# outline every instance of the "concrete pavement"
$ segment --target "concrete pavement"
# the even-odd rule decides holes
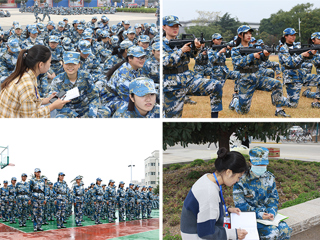
[[[106,15],[110,19],[109,26],[116,24],[124,20],[130,20],[130,25],[134,26],[134,24],[139,23],[156,23],[156,18],[154,13],[136,13],[118,12],[114,14],[105,14],[83,15],[50,15],[52,22],[53,20],[56,24],[60,21],[62,21],[63,17],[67,17],[71,25],[73,20],[80,20],[84,19],[87,22],[91,20],[93,16],[97,16],[99,21],[102,15]],[[20,13],[18,8],[10,8],[2,10],[7,10],[11,13],[11,17],[7,18],[1,18],[0,26],[5,30],[9,30],[12,26],[13,21],[18,21],[21,26],[25,28],[27,24],[35,24],[35,18],[33,13]],[[46,17],[43,23],[46,24],[48,23],[48,18]],[[39,17],[42,18],[43,14],[39,14]]]
[[[208,149],[208,144],[199,145],[193,144],[188,144],[190,145],[186,148],[181,147],[183,146],[177,145],[169,148],[163,152],[163,162],[164,166],[174,163],[187,163],[197,159],[209,160],[216,157],[217,148],[212,143]],[[258,142],[254,142],[250,144],[250,148],[257,146],[262,146],[268,148],[280,148],[280,158],[283,159],[299,160],[306,161],[315,161],[320,162],[320,143],[277,143],[279,144],[270,142],[268,143]]]

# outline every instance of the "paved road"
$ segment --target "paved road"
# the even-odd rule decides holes
[[[259,143],[255,142],[250,144],[250,148],[257,146],[262,146],[268,148],[280,148],[280,158],[285,159],[291,159],[307,161],[315,161],[320,162],[320,143],[299,143],[301,144],[293,143],[282,143],[278,144],[274,143]],[[168,164],[186,162],[190,162],[198,158],[200,159],[207,160],[214,158],[216,155],[217,149],[214,144],[211,145],[209,150],[208,148],[208,144],[200,145],[190,144],[188,148],[184,148],[178,145],[169,148],[163,152],[163,164]]]
[[[137,23],[156,23],[156,18],[154,13],[131,13],[120,12],[113,14],[105,14],[110,19],[109,26],[116,24],[124,20],[129,20],[132,26]],[[33,13],[20,13],[18,8],[11,8],[3,10],[9,10],[10,14],[11,12],[11,17],[7,18],[0,18],[0,26],[5,30],[11,29],[13,21],[18,21],[21,26],[25,28],[27,24],[35,24],[35,19]],[[52,22],[53,20],[56,24],[60,21],[62,21],[63,17],[67,17],[70,24],[74,20],[80,20],[84,19],[87,22],[91,20],[93,16],[97,16],[99,21],[103,14],[96,14],[94,15],[50,15]],[[48,18],[46,17],[43,23],[46,24],[48,23]],[[39,14],[39,17],[42,18],[43,14]]]

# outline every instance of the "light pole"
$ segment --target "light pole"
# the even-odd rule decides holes
[[[129,164],[128,167],[131,167],[131,178],[130,182],[132,182],[132,168],[136,166],[134,165],[132,165],[132,161],[130,166]]]
[[[299,17],[298,21],[299,27],[299,38],[301,44],[301,37],[300,28],[300,24],[301,22]]]

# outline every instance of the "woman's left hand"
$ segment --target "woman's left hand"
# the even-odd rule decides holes
[[[201,49],[201,44],[199,40],[196,38],[194,41],[195,47],[199,49],[200,47]]]
[[[56,96],[57,92],[53,92],[48,98],[43,98],[42,103],[42,105],[44,105],[48,104],[51,99]]]
[[[228,212],[233,213],[237,213],[235,214],[240,215],[241,210],[238,208],[228,208]]]

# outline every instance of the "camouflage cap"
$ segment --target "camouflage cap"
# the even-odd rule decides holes
[[[79,20],[73,20],[72,24],[78,24],[79,22]]]
[[[149,31],[149,33],[153,34],[154,35],[158,34],[158,31],[155,27],[151,27]]]
[[[119,45],[119,37],[114,35],[115,36],[111,36],[110,40],[111,40],[112,47],[115,47]],[[131,40],[130,42],[132,43]]]
[[[106,184],[102,184],[102,188],[104,186],[106,186]]]
[[[55,26],[55,23],[53,21],[49,21],[47,25]]]
[[[37,23],[37,25],[36,25],[39,31],[40,30],[42,32],[43,32],[45,27],[43,23]]]
[[[41,172],[40,168],[35,168],[34,172]]]
[[[28,30],[31,34],[38,34],[38,30],[35,28],[33,27]]]
[[[78,30],[84,30],[84,26],[81,24],[80,23],[77,27]]]
[[[216,33],[215,32],[212,36],[212,40],[215,39],[220,40],[218,39],[222,39],[224,38],[220,35],[222,34]]]
[[[145,28],[151,27],[150,26],[150,24],[149,23],[145,23],[143,24]]]
[[[316,32],[311,35],[311,39],[316,39],[314,38],[320,39],[320,32]]]
[[[110,37],[110,34],[106,31],[105,30],[101,32],[100,35],[102,38],[106,38]]]
[[[41,179],[47,180],[47,177],[45,176]]]
[[[15,31],[17,29],[22,29],[21,25],[17,24],[15,25],[14,26]]]
[[[155,27],[156,29],[156,24],[154,23],[152,23],[151,22],[150,27]]]
[[[150,37],[146,35],[141,35],[138,37],[138,41],[143,42],[150,42]]]
[[[112,178],[111,180],[110,178],[109,183],[113,182],[114,183],[115,182]]]
[[[129,27],[127,31],[127,34],[135,33],[135,29],[131,27]]]
[[[97,16],[93,16],[92,19],[93,20],[97,20]]]
[[[85,28],[84,33],[89,33],[93,34],[93,29],[91,28]]]
[[[133,46],[128,48],[127,56],[141,57],[146,55],[146,53],[142,47],[138,46]]]
[[[109,21],[109,18],[105,17],[107,16],[102,16],[104,17],[101,17],[102,22],[104,22],[104,23]]]
[[[18,39],[11,39],[13,40],[9,40],[7,44],[11,51],[14,52],[20,52],[21,49],[19,43]]]
[[[237,33],[239,34],[245,32],[251,31],[251,32],[255,31],[251,28],[249,27],[251,26],[246,25],[242,25],[237,29]]]
[[[103,30],[99,28],[99,29],[96,30],[96,34],[99,35],[101,34]]]
[[[81,40],[80,42],[79,40],[79,47],[80,51],[84,54],[90,54],[91,52],[91,43],[89,41],[85,40]]]
[[[141,24],[137,23],[134,25],[135,30],[137,28],[142,28]]]
[[[74,64],[78,64],[80,61],[80,53],[78,52],[66,51],[68,52],[64,52],[63,56],[63,60],[64,64],[72,63]]]
[[[63,17],[63,21],[68,21],[68,18],[67,17]]]
[[[4,180],[3,183],[8,183],[8,181],[6,180]]]
[[[62,175],[65,176],[65,175],[63,172],[59,172],[58,176]]]
[[[172,26],[176,25],[177,24],[181,26],[181,24],[179,22],[179,18],[176,16],[171,15],[163,17],[163,25]]]
[[[147,187],[150,188],[154,188],[151,186]]]
[[[128,20],[126,20],[122,22],[126,25],[130,24],[130,21]]]
[[[250,42],[251,43],[255,41],[256,41],[255,37],[251,37]]]
[[[91,39],[92,39],[92,34],[88,32],[85,32],[82,36],[82,40]]]
[[[268,157],[269,151],[267,148],[263,147],[253,147],[249,152],[250,160],[253,165],[268,165],[269,163]]]
[[[157,43],[152,44],[152,50],[159,51],[160,51],[160,42],[155,42]]]
[[[262,39],[258,39],[260,40],[257,40],[256,44],[259,45],[265,44],[264,43]]]
[[[80,22],[82,25],[85,25],[86,23],[85,19],[81,19]]]
[[[13,25],[19,25],[19,22],[17,21],[13,21]]]
[[[102,181],[102,179],[98,177],[96,180],[97,181]]]
[[[124,181],[120,181],[119,184],[125,184],[125,182]]]
[[[49,42],[53,42],[57,43],[61,42],[59,40],[59,37],[55,35],[51,35],[49,38]]]
[[[160,42],[160,36],[158,35],[156,35],[153,39],[154,42]]]
[[[65,27],[65,23],[63,21],[59,21],[58,23],[58,27]]]
[[[70,45],[71,45],[71,39],[68,37],[64,37],[62,41],[62,44],[67,46]]]
[[[110,29],[110,30],[112,33],[116,33],[118,30],[118,29],[116,25],[112,25]]]
[[[53,183],[52,182],[48,182],[48,185],[53,185]]]
[[[27,174],[26,173],[22,173],[21,176],[22,177],[27,177]]]
[[[127,49],[131,47],[132,45],[133,47],[133,43],[132,42],[128,40],[125,40],[121,42],[120,45],[120,49]]]
[[[129,186],[134,186],[134,184],[132,183],[130,183]]]
[[[16,177],[12,177],[11,180],[12,181],[16,181],[17,180]]]
[[[78,176],[74,179],[79,180],[83,179],[82,178],[81,176]]]
[[[157,92],[155,89],[154,82],[152,79],[145,77],[140,77],[131,81],[129,85],[129,91],[130,95],[132,93],[140,97],[142,97],[148,94],[157,94]]]
[[[286,28],[283,32],[283,36],[288,35],[292,35],[296,34],[296,32],[294,28]]]

